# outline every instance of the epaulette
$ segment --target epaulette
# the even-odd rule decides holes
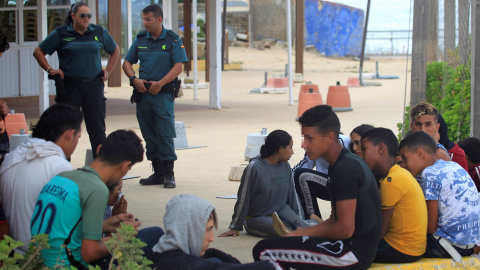
[[[136,35],[139,36],[145,35],[148,33],[146,32],[148,31],[144,30],[140,32]]]
[[[68,26],[64,24],[65,25],[61,25],[55,28],[55,30],[58,30],[62,28],[66,28]]]
[[[176,43],[178,41],[179,37],[174,31],[168,29],[167,31],[167,35],[168,34],[174,37],[174,42]]]
[[[102,28],[102,29],[104,28],[99,25],[93,23],[89,24],[95,28]]]

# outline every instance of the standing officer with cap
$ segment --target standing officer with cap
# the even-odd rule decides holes
[[[174,162],[177,158],[174,148],[175,127],[174,112],[174,85],[177,77],[182,71],[182,64],[188,61],[184,47],[178,35],[172,31],[164,28],[162,24],[163,18],[163,11],[159,5],[148,5],[142,12],[143,24],[146,30],[139,33],[133,42],[125,58],[123,66],[124,72],[130,79],[130,84],[140,93],[140,98],[136,100],[137,117],[143,137],[146,143],[146,153],[147,159],[152,161],[152,165],[154,172],[151,176],[140,180],[140,184],[147,185],[164,184],[164,188],[175,188],[174,167]],[[138,62],[140,59],[139,78],[136,78],[132,65]]]
[[[58,103],[65,103],[70,104],[82,110],[94,157],[96,156],[97,148],[106,139],[105,128],[106,107],[104,93],[104,83],[108,78],[116,63],[120,54],[119,48],[107,30],[99,26],[89,23],[92,15],[87,4],[83,2],[76,2],[71,8],[66,18],[64,25],[51,32],[38,46],[34,51],[33,55],[41,67],[56,81],[57,93],[55,100]],[[59,61],[59,69],[52,68],[45,57],[47,53],[51,56],[56,50]],[[104,49],[109,55],[106,69],[102,71],[100,49]]]

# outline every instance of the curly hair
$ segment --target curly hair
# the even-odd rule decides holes
[[[281,147],[285,147],[289,145],[292,140],[292,138],[290,134],[283,130],[273,130],[265,139],[265,144],[262,145],[260,151],[260,156],[263,158],[267,158],[273,155],[278,152]]]
[[[9,49],[10,48],[10,44],[9,46],[7,35],[0,30],[0,53],[2,53]]]
[[[322,133],[334,132],[337,139],[339,135],[341,126],[337,115],[333,111],[331,106],[325,105],[319,105],[309,109],[303,113],[301,117],[299,118],[299,122],[302,127],[316,127],[319,132]]]
[[[419,116],[424,115],[430,115],[434,116],[435,121],[438,123],[438,116],[439,112],[435,106],[429,103],[425,102],[421,102],[412,107],[410,111],[411,120],[412,124]]]
[[[110,165],[117,165],[125,161],[130,161],[132,165],[143,160],[144,149],[142,144],[142,140],[138,137],[134,131],[130,130],[117,130],[108,135],[104,142],[103,142],[97,155],[97,159]]]
[[[32,133],[32,137],[36,138],[40,138],[49,141],[56,142],[65,131],[72,129],[74,129],[76,134],[81,130],[81,126],[83,119],[83,115],[81,111],[77,108],[71,105],[58,103],[49,107],[48,109],[44,111],[36,125],[31,126]]]

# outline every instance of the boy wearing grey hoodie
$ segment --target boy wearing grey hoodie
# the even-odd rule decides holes
[[[209,270],[216,269],[220,270],[241,269],[258,269],[264,270],[275,269],[272,263],[266,262],[259,262],[242,265],[237,259],[217,249],[209,248],[210,243],[214,241],[214,227],[217,228],[217,219],[214,207],[207,201],[192,195],[182,194],[174,197],[167,203],[164,219],[165,235],[159,238],[159,243],[152,248],[153,252],[147,257],[153,262],[152,269],[165,270],[173,269],[178,270],[187,270],[191,269],[202,270]]]

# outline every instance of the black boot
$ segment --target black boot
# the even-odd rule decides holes
[[[153,161],[152,159],[152,168],[154,172],[152,175],[147,178],[140,179],[139,183],[142,185],[159,185],[164,184],[165,174],[165,170],[164,165],[162,160],[158,159],[154,159]]]
[[[174,175],[174,161],[172,160],[165,160],[163,162],[165,169],[165,177],[164,188],[174,188],[176,187]]]

